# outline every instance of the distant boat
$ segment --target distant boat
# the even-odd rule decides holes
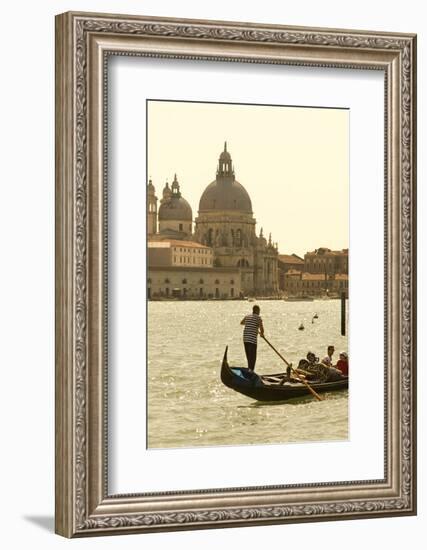
[[[298,330],[304,330],[305,328],[303,323],[302,322],[298,328]]]
[[[317,313],[313,316],[313,319],[318,319],[319,317]]]
[[[289,302],[308,301],[314,301],[314,298],[310,296],[291,296],[284,298],[284,300]]]
[[[259,375],[247,368],[233,367],[228,365],[227,354],[228,347],[226,348],[221,369],[221,380],[224,385],[233,390],[246,396],[256,400],[265,402],[282,401],[297,397],[303,397],[311,394],[306,385],[301,382],[295,380],[292,376],[290,381],[286,373],[282,373],[267,375]],[[330,382],[322,382],[319,380],[310,381],[310,385],[317,393],[348,389],[348,377],[342,376],[341,380]]]

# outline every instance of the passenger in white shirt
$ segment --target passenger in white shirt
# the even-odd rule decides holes
[[[322,361],[322,363],[330,367],[334,366],[333,365],[332,357],[334,353],[335,349],[334,346],[330,345],[327,349],[327,356],[324,357]]]

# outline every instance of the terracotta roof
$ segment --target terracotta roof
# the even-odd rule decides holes
[[[313,273],[315,274],[305,272],[305,273],[302,274],[302,279],[305,280],[325,280],[325,274],[319,273]]]
[[[348,247],[347,249],[337,250],[331,250],[327,248],[323,247],[320,248],[306,253],[306,256],[326,256],[337,255],[335,256],[344,255],[348,255]]]
[[[278,260],[284,262],[284,263],[288,263],[303,264],[304,260],[301,258],[295,255],[279,254],[278,256]]]

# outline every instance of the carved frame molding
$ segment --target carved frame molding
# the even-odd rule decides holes
[[[203,21],[69,12],[56,17],[56,428],[56,532],[67,537],[155,531],[416,514],[416,398],[415,387],[416,245],[415,188],[416,166],[416,35],[289,27],[230,22]],[[106,261],[106,134],[107,60],[109,55],[130,55],[253,63],[281,63],[307,66],[381,70],[385,73],[386,253],[386,373],[385,480],[272,487],[258,487],[125,495],[107,495],[106,313],[105,276]]]

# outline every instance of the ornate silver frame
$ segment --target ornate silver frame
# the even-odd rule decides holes
[[[415,177],[416,173],[416,36],[410,34],[304,28],[255,24],[80,13],[66,13],[56,17],[56,438],[56,532],[67,537],[255,525],[296,522],[405,515],[416,514],[416,330],[416,215]],[[381,480],[288,486],[124,495],[108,495],[106,480],[106,430],[105,261],[105,97],[105,60],[107,55],[138,55],[256,63],[291,64],[322,67],[366,68],[385,72],[386,254],[386,377],[385,478]]]

